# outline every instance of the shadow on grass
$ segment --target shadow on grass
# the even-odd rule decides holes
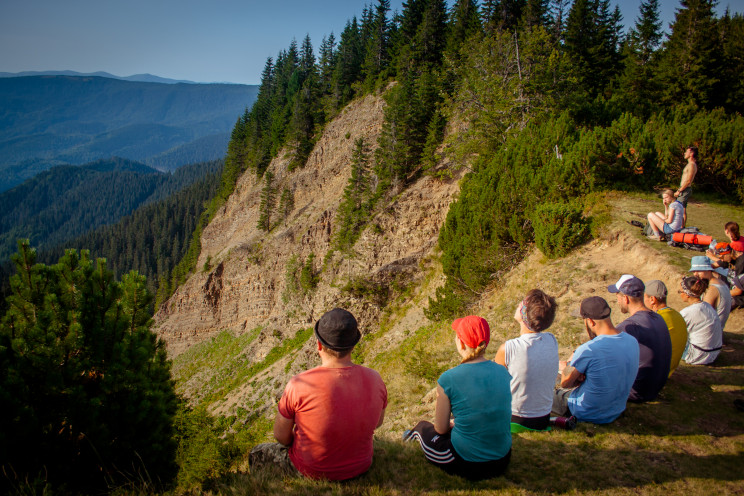
[[[531,433],[515,437],[511,465],[504,476],[475,483],[446,473],[426,462],[417,444],[381,439],[375,444],[375,460],[369,472],[355,479],[344,482],[313,481],[308,479],[283,477],[272,472],[232,474],[210,484],[212,492],[223,494],[287,494],[298,495],[331,494],[463,494],[497,492],[501,494],[567,493],[636,488],[693,479],[709,481],[710,494],[727,492],[713,489],[729,482],[736,488],[742,479],[742,444],[730,452],[711,454],[686,452],[678,450],[670,451],[668,446],[641,448],[622,439],[598,441],[573,433],[555,431],[551,433]]]

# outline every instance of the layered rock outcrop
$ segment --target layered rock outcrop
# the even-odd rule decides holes
[[[262,327],[261,336],[253,350],[258,360],[283,338],[311,325],[324,312],[336,306],[344,306],[356,315],[363,329],[378,318],[381,310],[380,301],[356,296],[342,288],[350,280],[360,280],[384,286],[394,280],[409,282],[419,276],[419,262],[436,246],[439,231],[458,186],[459,174],[443,181],[425,175],[382,206],[354,247],[354,256],[332,251],[336,214],[351,172],[352,154],[356,139],[363,138],[373,151],[382,128],[384,100],[379,96],[369,95],[351,103],[338,117],[328,124],[303,168],[288,172],[289,156],[278,156],[270,165],[277,192],[287,187],[294,193],[294,208],[285,221],[268,233],[257,228],[262,182],[251,170],[239,178],[234,192],[204,231],[201,239],[202,251],[195,272],[155,314],[157,333],[167,342],[169,353],[174,356],[224,330],[239,333]],[[305,294],[288,291],[286,269],[293,256],[302,263],[312,252],[320,281],[315,290]]]

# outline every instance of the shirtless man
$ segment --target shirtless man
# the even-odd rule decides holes
[[[690,146],[685,150],[684,157],[687,161],[687,163],[683,170],[679,189],[674,192],[674,196],[682,203],[685,209],[683,215],[683,227],[686,226],[686,222],[687,218],[686,211],[687,204],[691,193],[691,186],[698,170],[697,159],[698,161],[698,150],[696,146]]]

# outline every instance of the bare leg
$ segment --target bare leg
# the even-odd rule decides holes
[[[655,235],[660,236],[663,231],[664,218],[662,214],[658,212],[653,213],[649,213],[647,217],[650,226]]]

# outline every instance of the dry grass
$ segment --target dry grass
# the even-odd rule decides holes
[[[427,463],[416,445],[400,441],[401,432],[423,418],[432,419],[434,402],[432,392],[438,372],[457,364],[449,323],[434,323],[411,331],[393,347],[360,356],[368,366],[378,369],[387,383],[390,401],[386,421],[376,436],[374,464],[369,472],[354,481],[336,483],[283,478],[266,474],[252,474],[247,470],[207,483],[206,494],[314,494],[397,495],[420,494],[610,494],[680,494],[691,495],[744,494],[744,413],[734,407],[733,400],[744,397],[744,311],[732,312],[725,337],[725,347],[713,367],[680,365],[656,401],[641,405],[631,404],[618,420],[607,426],[580,424],[576,430],[514,435],[512,462],[504,477],[476,484],[448,475]],[[606,286],[627,271],[644,279],[659,278],[671,285],[688,266],[693,253],[649,241],[625,221],[638,218],[661,203],[652,195],[608,194],[614,217],[600,240],[595,240],[562,260],[546,260],[535,251],[472,311],[485,317],[492,324],[491,357],[501,342],[517,335],[518,329],[512,318],[515,306],[528,289],[536,286],[558,297],[560,314],[551,330],[558,339],[565,357],[585,338],[575,310],[580,300],[591,293],[607,297]],[[744,221],[744,208],[692,203],[688,209],[688,224],[723,240],[723,224],[729,220]],[[624,318],[609,297],[615,323]],[[669,304],[679,310],[683,304],[672,296]],[[377,344],[385,342],[385,336],[376,336]]]

